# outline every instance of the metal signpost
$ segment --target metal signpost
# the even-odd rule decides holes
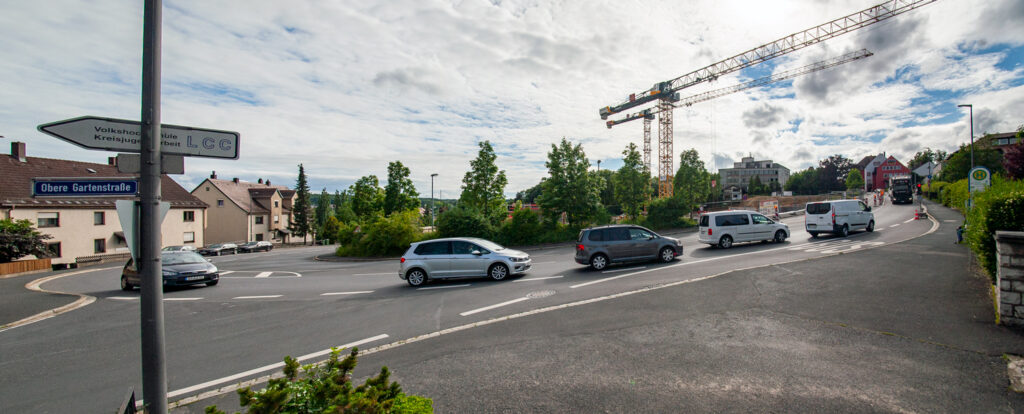
[[[183,173],[182,156],[239,159],[239,134],[235,132],[160,124],[161,36],[162,0],[145,0],[143,44],[141,122],[90,116],[69,119],[37,126],[39,131],[88,149],[139,153],[137,157],[123,154],[117,158],[128,164],[118,170],[139,173],[139,181],[114,179],[102,182],[73,179],[61,182],[41,178],[34,183],[33,194],[57,196],[103,195],[139,195],[137,211],[134,201],[118,202],[118,212],[129,240],[141,279],[141,337],[143,392],[143,408],[146,413],[167,413],[167,391],[164,336],[164,319],[162,299],[161,222],[169,205],[161,202],[161,173]],[[162,168],[165,159],[169,168]],[[121,191],[131,194],[112,194]]]

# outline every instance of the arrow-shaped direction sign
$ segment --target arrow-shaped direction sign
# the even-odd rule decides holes
[[[86,116],[39,125],[39,131],[74,144],[89,149],[126,152],[141,152],[141,123],[136,121]],[[239,159],[239,133],[235,132],[161,124],[161,153],[166,154],[174,154],[184,156]]]

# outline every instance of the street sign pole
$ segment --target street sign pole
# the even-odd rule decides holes
[[[140,197],[139,256],[138,265],[141,281],[141,343],[144,411],[148,413],[167,413],[167,391],[164,341],[165,337],[162,293],[162,264],[160,260],[161,231],[160,222],[161,166],[161,140],[160,105],[162,0],[146,0],[144,7],[144,25],[141,112]]]

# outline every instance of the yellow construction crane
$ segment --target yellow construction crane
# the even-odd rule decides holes
[[[657,100],[657,108],[659,123],[659,197],[672,196],[673,154],[673,124],[672,115],[673,103],[679,101],[678,91],[760,63],[885,20],[937,1],[938,0],[890,0],[863,10],[787,36],[772,42],[765,44],[673,79],[657,83],[647,90],[639,93],[631,94],[627,100],[618,104],[601,108],[599,114],[603,120],[607,120],[608,116]]]

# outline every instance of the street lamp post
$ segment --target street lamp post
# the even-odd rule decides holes
[[[972,104],[961,104],[957,107],[965,107],[969,108],[970,112],[970,141],[971,169],[973,169],[975,165],[974,163],[973,142],[973,109]]]
[[[431,176],[431,227],[434,227],[435,223],[435,209],[434,188],[434,178],[439,175],[436,173],[432,173]]]
[[[600,169],[601,160],[597,160],[597,169],[599,173]]]

